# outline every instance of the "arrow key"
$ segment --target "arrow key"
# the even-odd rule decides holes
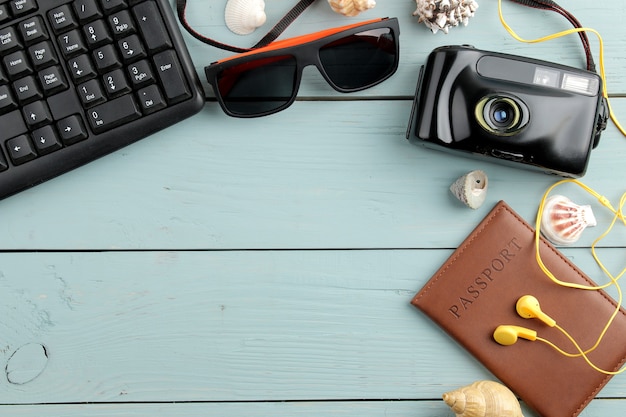
[[[128,64],[147,57],[147,54],[145,50],[141,41],[137,35],[132,35],[118,41],[118,49],[124,62]]]
[[[72,59],[68,62],[68,66],[71,75],[75,82],[79,83],[88,79],[95,77],[97,74],[88,55],[84,54]]]
[[[88,135],[80,116],[76,115],[72,115],[59,121],[57,124],[57,128],[60,135],[61,141],[66,145],[70,145],[86,139]]]
[[[32,132],[32,136],[33,142],[37,150],[38,154],[42,155],[50,153],[59,149],[63,146],[62,145],[54,129],[51,125],[47,125]]]
[[[50,113],[49,109],[47,105],[44,101],[37,101],[32,103],[25,105],[22,110],[24,119],[27,126],[31,129],[35,128],[44,124],[52,123],[52,117]]]
[[[19,165],[32,160],[38,157],[27,135],[21,135],[10,139],[6,143],[6,145],[8,152],[10,158],[15,165]]]

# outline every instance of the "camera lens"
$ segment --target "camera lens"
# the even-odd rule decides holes
[[[512,118],[514,111],[508,103],[500,102],[493,106],[491,112],[491,117],[493,122],[498,125],[505,126],[509,123]]]
[[[521,130],[527,123],[529,119],[527,107],[519,99],[509,96],[498,95],[496,96],[488,96],[479,101],[476,107],[475,116],[481,127],[493,134],[500,136],[512,136]]]

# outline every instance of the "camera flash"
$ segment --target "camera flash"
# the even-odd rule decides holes
[[[558,88],[559,76],[559,71],[554,70],[540,67],[536,67],[533,82],[534,84],[551,87]]]
[[[561,84],[562,89],[588,95],[594,95],[598,91],[599,83],[597,79],[568,73],[565,73],[563,77],[562,86]]]

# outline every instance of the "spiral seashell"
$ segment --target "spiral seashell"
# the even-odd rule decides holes
[[[497,382],[485,380],[480,380],[469,385],[443,394],[443,400],[450,407],[457,417],[523,417],[520,405],[514,394],[505,386]]]
[[[417,7],[413,14],[415,16],[419,16],[418,23],[424,23],[434,34],[440,30],[447,34],[450,27],[458,26],[461,22],[466,27],[469,22],[469,18],[473,16],[479,4],[474,0],[416,0]]]
[[[328,0],[328,2],[334,12],[350,17],[358,15],[361,12],[370,9],[374,8],[376,4],[375,0]]]
[[[256,28],[261,26],[266,22],[265,5],[264,0],[228,0],[225,9],[225,21],[228,28],[233,32],[240,35],[245,35],[253,32]]]
[[[482,205],[485,200],[488,186],[488,179],[486,173],[480,170],[475,170],[464,175],[459,178],[450,186],[450,190],[454,196],[467,206],[473,209],[476,209]]]
[[[542,214],[541,229],[544,236],[553,243],[559,245],[566,245],[574,243],[578,240],[586,227],[597,225],[597,223],[590,205],[577,205],[568,198],[561,195],[553,195],[546,200]]]

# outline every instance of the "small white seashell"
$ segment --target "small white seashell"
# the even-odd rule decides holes
[[[228,28],[233,32],[240,35],[244,35],[252,33],[256,28],[261,26],[266,22],[265,5],[264,0],[228,0],[225,9],[225,21]]]
[[[424,23],[434,34],[440,30],[445,33],[448,33],[450,27],[456,27],[462,22],[466,27],[469,22],[469,18],[473,16],[478,6],[477,0],[416,0],[417,7],[413,14],[415,16],[419,16],[418,23]]]
[[[370,9],[374,8],[376,4],[375,0],[328,0],[328,2],[334,12],[350,17],[358,15],[361,12]]]
[[[504,385],[494,381],[481,380],[464,387],[443,394],[443,400],[451,409],[457,417],[523,417],[519,402],[513,392]]]
[[[454,196],[467,206],[473,209],[476,209],[482,205],[485,200],[488,186],[488,176],[481,170],[475,170],[464,175],[459,178],[450,186],[450,190]]]
[[[568,198],[561,195],[555,195],[550,197],[546,200],[542,214],[541,231],[544,236],[553,243],[559,245],[566,245],[575,243],[580,237],[584,229],[588,226],[595,226],[597,223],[590,205],[577,205]]]

